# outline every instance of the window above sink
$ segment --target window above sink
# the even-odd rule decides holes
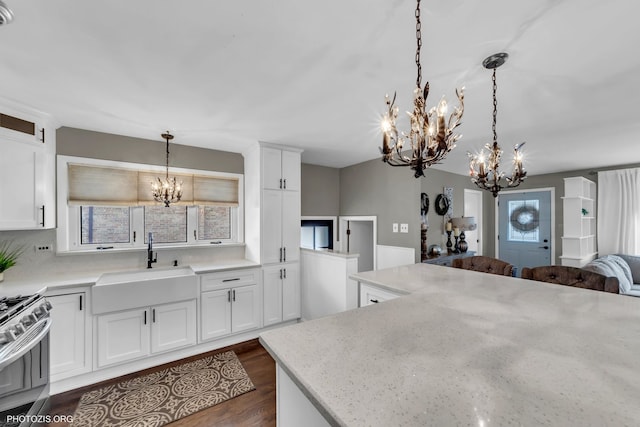
[[[195,186],[185,192],[190,196],[168,208],[149,199],[152,176],[164,174],[161,166],[146,165],[58,155],[58,215],[57,246],[58,252],[88,252],[132,250],[146,248],[148,233],[153,233],[155,247],[211,247],[215,245],[243,245],[243,174],[238,174],[176,168],[170,170]],[[120,190],[122,190],[122,200],[118,199]]]

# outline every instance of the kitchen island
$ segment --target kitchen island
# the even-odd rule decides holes
[[[292,412],[315,411],[317,423],[309,422],[304,425],[370,426],[529,425],[640,425],[640,379],[638,356],[640,349],[640,300],[618,295],[427,264],[416,264],[351,275],[354,280],[404,295],[388,301],[263,333],[260,339],[278,364],[279,426],[288,427]],[[290,399],[292,385],[297,389],[298,397]],[[309,405],[300,404],[300,395]]]

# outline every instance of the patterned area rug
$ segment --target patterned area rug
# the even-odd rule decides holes
[[[255,389],[242,365],[233,351],[227,351],[123,382],[85,393],[81,398],[79,405],[74,414],[72,427],[159,427]]]

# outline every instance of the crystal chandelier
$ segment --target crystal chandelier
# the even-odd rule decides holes
[[[495,198],[503,187],[502,180],[504,177],[504,172],[499,172],[499,165],[502,151],[497,141],[496,123],[497,119],[497,102],[496,93],[497,89],[496,76],[496,69],[502,65],[508,57],[508,53],[497,53],[486,58],[483,62],[483,66],[487,69],[493,69],[493,74],[492,78],[493,86],[493,122],[492,126],[493,134],[493,144],[487,143],[485,147],[489,153],[488,160],[483,149],[479,155],[468,153],[470,160],[470,175],[472,182],[476,184],[479,188],[490,191]],[[506,183],[507,187],[517,187],[526,177],[526,172],[523,167],[523,158],[521,150],[525,142],[523,142],[514,146],[513,170],[510,178],[506,176]]]
[[[447,102],[443,96],[437,107],[427,109],[426,102],[429,92],[429,83],[425,83],[424,90],[421,86],[421,70],[420,55],[422,43],[420,13],[420,0],[418,0],[415,12],[416,22],[416,38],[417,44],[415,58],[417,69],[416,87],[414,91],[414,107],[413,112],[407,112],[411,124],[409,134],[403,133],[399,135],[396,124],[399,109],[395,105],[396,93],[390,101],[388,94],[386,98],[387,112],[383,115],[381,124],[383,135],[382,160],[392,166],[408,166],[415,172],[414,176],[418,178],[424,175],[424,169],[443,160],[448,153],[454,148],[461,135],[452,132],[460,123],[464,109],[464,88],[455,90],[459,103],[447,121],[444,120],[447,113]],[[411,148],[411,156],[403,154],[403,150]]]
[[[162,138],[166,139],[166,174],[164,179],[157,177],[157,179],[151,183],[152,194],[155,201],[163,203],[167,207],[169,207],[171,203],[175,203],[179,202],[182,196],[182,182],[177,182],[176,177],[169,178],[169,141],[175,138],[168,132],[161,134]]]

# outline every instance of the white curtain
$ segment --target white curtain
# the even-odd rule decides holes
[[[617,170],[598,172],[598,211],[597,230],[598,252],[599,256],[615,253],[635,255],[640,254],[640,168]]]

